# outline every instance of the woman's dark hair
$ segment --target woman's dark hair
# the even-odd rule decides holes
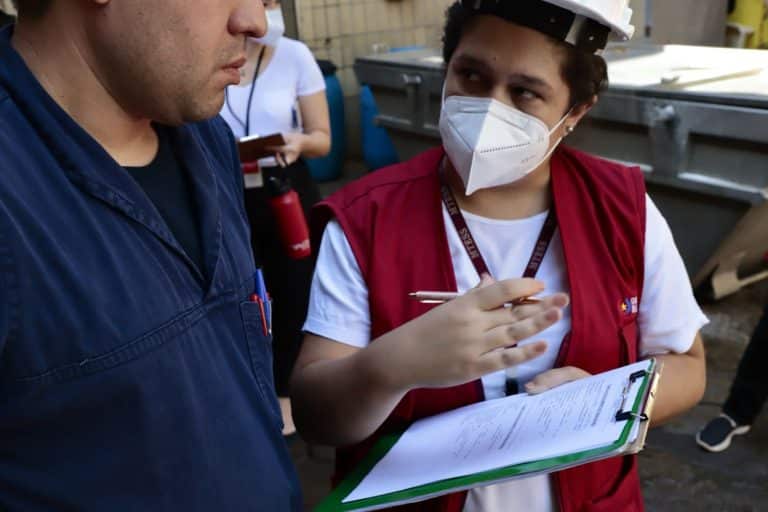
[[[564,56],[561,71],[561,76],[570,89],[570,105],[574,106],[589,102],[593,96],[597,95],[607,88],[608,84],[607,64],[601,56],[587,53],[579,50],[567,43],[550,38],[562,51]],[[459,1],[447,8],[443,39],[443,55],[444,61],[447,66],[458,46],[465,28],[472,18],[477,15],[475,11],[463,7]]]
[[[54,0],[12,0],[18,12],[19,17],[32,18],[39,18],[44,14],[52,2]]]

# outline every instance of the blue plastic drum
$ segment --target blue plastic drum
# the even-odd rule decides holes
[[[317,182],[331,181],[339,178],[343,167],[346,150],[346,137],[344,103],[344,97],[341,85],[336,74],[337,67],[330,61],[324,60],[317,60],[325,79],[326,93],[329,107],[331,130],[331,148],[329,154],[325,157],[306,160],[313,178]]]

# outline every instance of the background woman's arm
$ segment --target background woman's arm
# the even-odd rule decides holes
[[[283,134],[286,144],[278,147],[267,148],[275,153],[279,164],[284,167],[292,164],[302,157],[315,158],[327,155],[331,146],[331,135],[328,105],[324,90],[307,96],[299,97],[298,101],[303,123],[303,132],[291,132]]]
[[[301,155],[307,157],[312,158],[323,157],[329,153],[331,146],[331,132],[329,116],[329,109],[325,91],[321,91],[310,95],[299,97],[298,101],[304,128]]]

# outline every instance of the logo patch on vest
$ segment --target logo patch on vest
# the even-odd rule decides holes
[[[635,297],[627,297],[621,300],[619,304],[619,308],[621,313],[627,316],[630,316],[638,313],[638,299],[635,295]]]

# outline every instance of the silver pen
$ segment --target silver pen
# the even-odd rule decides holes
[[[419,291],[409,293],[409,297],[424,304],[442,304],[463,295],[457,292],[420,291]],[[515,306],[538,304],[541,300],[533,297],[522,297],[504,305],[508,307]]]

